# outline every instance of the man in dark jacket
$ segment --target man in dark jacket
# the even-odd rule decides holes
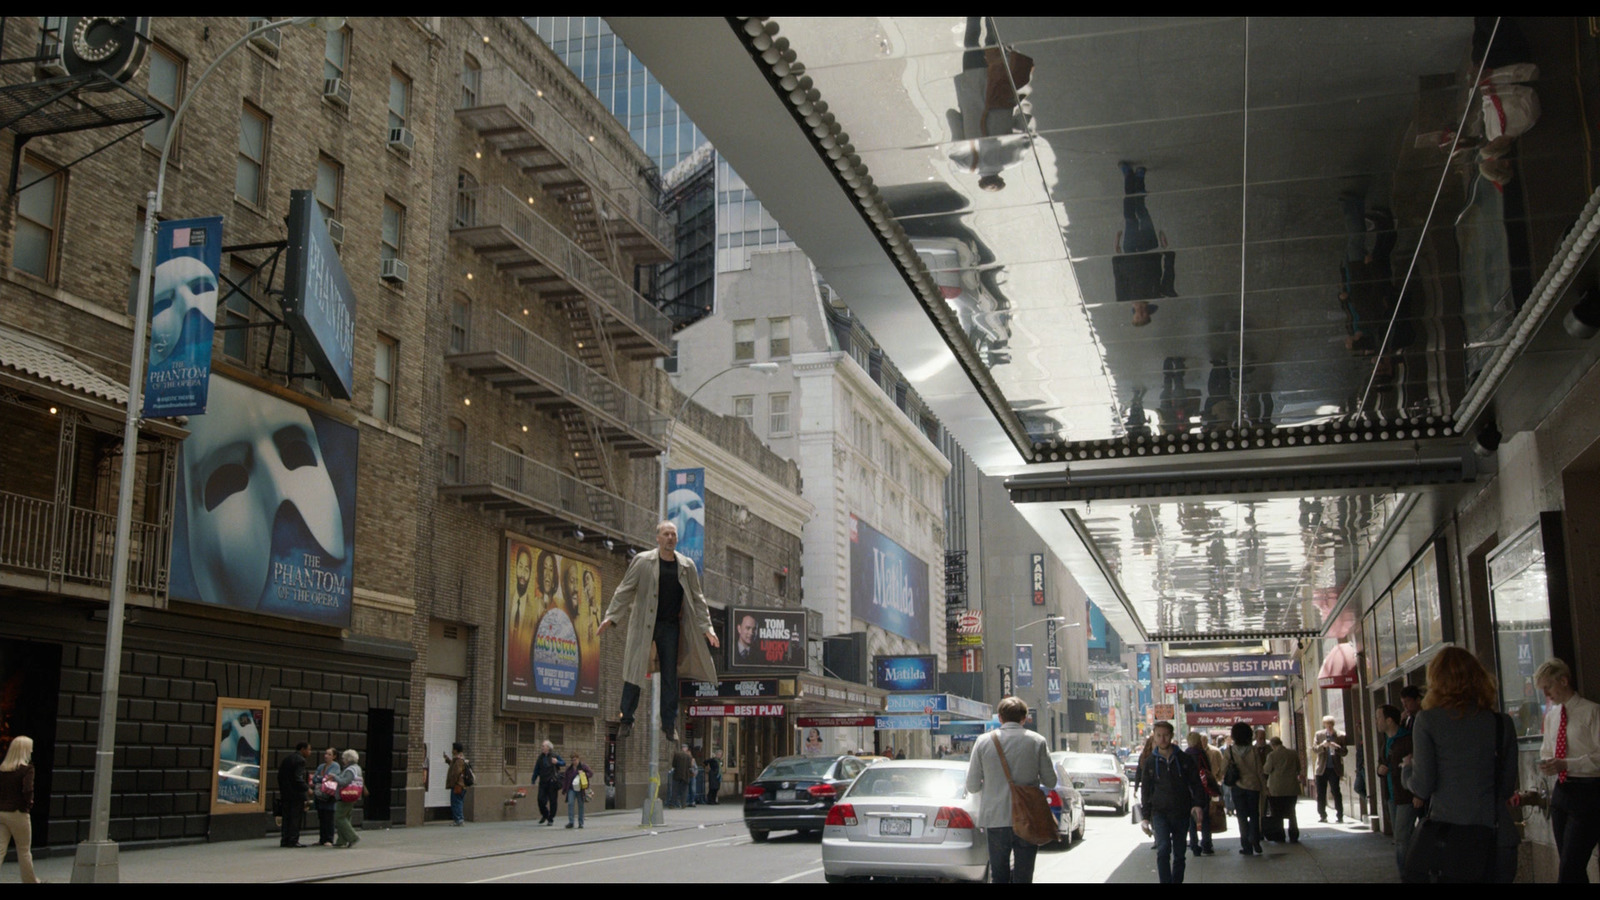
[[[1386,736],[1383,755],[1376,770],[1385,787],[1393,818],[1397,865],[1400,873],[1404,875],[1406,854],[1420,811],[1414,803],[1414,797],[1405,787],[1400,776],[1403,761],[1413,753],[1412,731],[1402,723],[1406,718],[1403,711],[1391,705],[1383,705],[1378,710],[1380,727]]]
[[[689,785],[692,778],[693,761],[690,755],[688,745],[681,745],[679,749],[674,753],[671,760],[672,790],[669,800],[668,806],[672,808],[683,808],[687,800]]]
[[[541,824],[553,825],[555,818],[565,762],[556,753],[551,742],[547,740],[542,743],[542,752],[534,766],[533,779],[538,792],[537,798]]]
[[[1151,754],[1140,768],[1140,794],[1142,825],[1147,834],[1154,834],[1160,883],[1182,883],[1185,869],[1185,837],[1191,821],[1199,822],[1208,803],[1194,760],[1173,746],[1174,729],[1169,721],[1156,722],[1153,729],[1154,743]]]
[[[301,742],[296,745],[295,751],[285,756],[280,764],[278,772],[278,790],[282,823],[280,843],[282,847],[291,848],[303,847],[299,840],[300,831],[303,823],[308,790],[307,761],[311,755],[309,743]]]

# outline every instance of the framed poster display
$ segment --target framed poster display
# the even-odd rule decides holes
[[[264,763],[268,758],[267,736],[269,732],[270,702],[266,700],[222,697],[217,699],[212,773],[211,814],[224,814],[265,811],[266,785]]]

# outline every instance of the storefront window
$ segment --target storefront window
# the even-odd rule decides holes
[[[1545,555],[1540,528],[1535,525],[1498,550],[1488,560],[1489,575],[1497,644],[1498,672],[1503,709],[1517,725],[1519,738],[1539,738],[1542,732],[1543,698],[1533,681],[1533,674],[1539,666],[1553,655],[1551,644],[1551,614],[1546,580]]]
[[[1362,618],[1360,630],[1360,644],[1361,658],[1363,662],[1363,678],[1365,683],[1371,684],[1376,675],[1374,665],[1376,648],[1373,640],[1374,614],[1370,612]]]
[[[1392,593],[1395,619],[1397,664],[1403,664],[1417,654],[1419,632],[1417,610],[1412,575],[1409,571],[1393,586]]]
[[[1391,593],[1385,593],[1374,608],[1376,628],[1375,635],[1377,676],[1381,678],[1394,668],[1396,664],[1394,633],[1393,601]]]
[[[1413,567],[1421,647],[1425,650],[1445,639],[1442,616],[1442,600],[1439,589],[1438,568],[1434,546],[1430,544]]]

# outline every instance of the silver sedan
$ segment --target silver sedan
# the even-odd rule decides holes
[[[826,881],[835,883],[873,876],[908,877],[984,881],[987,875],[987,841],[975,824],[979,800],[965,792],[966,762],[908,761],[883,761],[864,771],[830,810],[823,832],[822,859]]]

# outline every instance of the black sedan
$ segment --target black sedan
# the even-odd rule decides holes
[[[868,763],[852,755],[824,757],[791,756],[774,759],[744,791],[744,820],[753,841],[764,842],[772,830],[797,830],[806,834],[820,832],[836,799],[847,790]]]

